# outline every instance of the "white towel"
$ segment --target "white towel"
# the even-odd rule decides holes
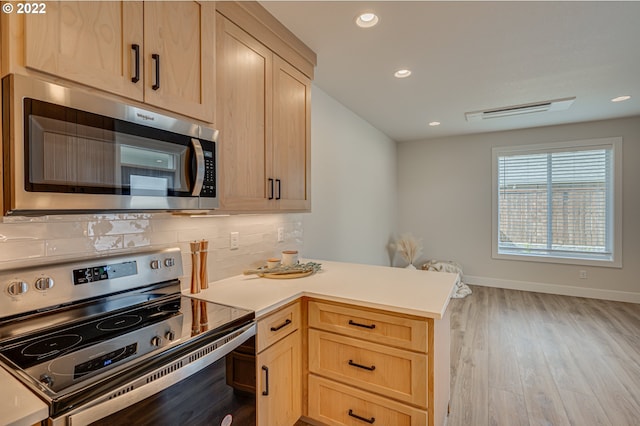
[[[432,260],[422,265],[423,270],[442,272],[457,273],[458,277],[455,285],[455,289],[452,295],[453,298],[463,298],[472,293],[472,290],[467,285],[463,283],[463,272],[460,265],[451,261],[446,261]]]

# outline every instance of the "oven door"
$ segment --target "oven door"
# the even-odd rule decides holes
[[[217,207],[216,186],[216,145],[217,131],[171,117],[72,89],[16,75],[9,75],[3,79],[3,110],[4,139],[12,144],[5,144],[5,154],[12,157],[7,166],[11,168],[10,173],[5,173],[5,190],[11,194],[7,214],[53,211],[52,206],[61,206],[64,211],[151,210],[174,210],[209,209]]]
[[[126,424],[145,425],[168,425],[247,426],[256,424],[255,368],[255,323],[237,332],[237,336],[228,341],[228,337],[221,340],[225,343],[214,349],[212,344],[199,349],[112,391],[95,402],[79,408],[60,418],[49,420],[54,425],[122,425]],[[254,362],[237,362],[238,358]]]

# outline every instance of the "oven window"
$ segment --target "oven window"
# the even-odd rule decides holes
[[[163,425],[216,426],[220,425],[231,426],[248,426],[256,424],[255,365],[255,337],[253,337],[233,352],[193,375],[150,397],[93,423],[92,425],[106,426],[121,425]]]
[[[25,99],[25,165],[28,172],[25,176],[25,187],[26,191],[163,196],[189,195],[192,179],[190,138],[178,134],[32,99]]]

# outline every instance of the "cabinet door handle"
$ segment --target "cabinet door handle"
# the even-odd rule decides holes
[[[368,325],[354,322],[353,320],[349,320],[348,324],[354,326],[370,329],[375,329],[375,324]]]
[[[375,422],[375,417],[367,418],[360,416],[354,413],[352,409],[349,409],[348,414],[350,416],[367,423],[372,424]]]
[[[131,79],[132,83],[137,83],[140,79],[140,46],[137,44],[132,44],[131,46],[135,56],[134,57],[134,63],[135,68],[134,75]]]
[[[277,331],[288,325],[292,323],[293,322],[289,319],[286,319],[285,322],[280,325],[276,327],[272,327],[269,329],[273,332]]]
[[[370,371],[374,371],[376,367],[373,365],[370,367],[353,362],[353,360],[349,360],[348,363],[351,367],[352,366]]]
[[[268,200],[270,200],[274,199],[274,179],[270,178],[268,180],[270,187],[270,191],[269,195]]]
[[[277,187],[277,193],[276,200],[280,200],[281,198],[281,181],[280,179],[276,179]]]
[[[262,393],[262,395],[267,396],[269,395],[269,371],[268,367],[263,365],[261,368],[265,373],[265,389]]]
[[[155,82],[152,87],[153,90],[158,90],[160,87],[160,55],[158,54],[152,54],[152,60],[154,61],[155,65]]]

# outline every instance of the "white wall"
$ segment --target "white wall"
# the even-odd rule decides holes
[[[396,143],[314,85],[312,91],[312,164],[311,171],[312,193],[312,213],[303,216],[304,238],[303,256],[314,258],[384,265],[390,264],[386,248],[389,239],[395,228],[397,204],[396,191]]]
[[[399,230],[412,232],[423,239],[425,257],[454,260],[462,264],[467,281],[471,283],[546,292],[640,302],[640,117],[521,130],[470,135],[398,144]],[[623,265],[622,269],[491,259],[491,228],[492,200],[491,163],[491,148],[497,146],[516,145],[608,137],[623,136]],[[589,278],[580,280],[578,270],[586,270]]]

